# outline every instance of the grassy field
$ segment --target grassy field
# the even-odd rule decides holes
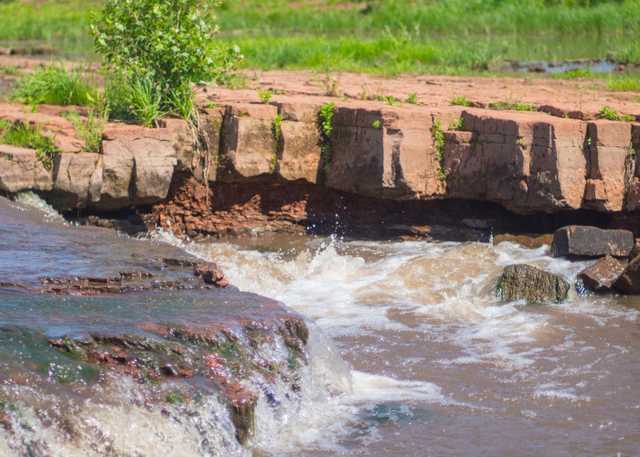
[[[284,68],[329,71],[343,70],[386,74],[411,73],[472,74],[493,71],[505,60],[554,60],[612,57],[623,62],[640,63],[640,0],[376,0],[353,2],[323,0],[292,1],[276,0],[226,0],[219,14],[222,41],[239,45],[245,57],[244,67],[265,69]],[[92,58],[92,43],[87,31],[91,15],[100,5],[100,0],[0,0],[0,45],[25,42],[29,45],[44,43],[61,51],[63,55]],[[627,78],[626,87],[637,90],[637,78]]]

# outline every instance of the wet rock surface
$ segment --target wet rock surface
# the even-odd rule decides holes
[[[626,267],[620,276],[616,281],[614,285],[617,291],[627,294],[640,294],[640,256],[633,259]]]
[[[634,237],[632,232],[627,230],[606,230],[595,227],[583,226],[568,226],[560,229],[555,232],[552,246],[552,253],[554,257],[600,257],[609,255],[616,257],[628,257],[634,247]]]
[[[523,264],[507,266],[498,280],[496,287],[496,293],[500,300],[504,302],[523,300],[530,305],[536,305],[548,303],[560,303],[566,298],[570,287],[569,283],[561,277],[543,270],[534,266]]]
[[[579,273],[578,278],[588,290],[599,292],[611,291],[614,285],[623,273],[628,263],[626,260],[621,260],[611,256],[607,256],[600,259],[593,265]]]
[[[233,429],[233,439],[245,444],[255,432],[257,399],[267,395],[276,403],[283,400],[275,390],[294,398],[300,390],[300,369],[306,366],[309,332],[302,317],[276,301],[229,287],[219,267],[185,255],[173,247],[157,244],[153,246],[154,255],[149,255],[149,241],[124,238],[108,230],[70,226],[47,220],[42,214],[0,198],[0,296],[0,424],[9,436],[13,447],[26,455],[50,455],[56,443],[13,437],[21,428],[21,417],[11,410],[16,389],[28,389],[21,396],[21,407],[36,408],[56,421],[47,425],[52,434],[60,424],[60,436],[85,436],[72,416],[83,409],[83,400],[109,408],[122,400],[109,392],[130,381],[134,384],[130,406],[170,415],[173,408],[181,408],[196,416],[204,398],[211,397],[221,403]],[[93,276],[81,276],[82,272],[91,272]],[[57,399],[53,404],[45,402],[49,398]]]

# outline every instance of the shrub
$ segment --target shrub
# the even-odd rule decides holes
[[[184,113],[185,107],[193,108],[191,85],[197,82],[227,79],[239,55],[236,48],[223,49],[213,38],[217,31],[213,9],[218,4],[218,0],[106,0],[101,17],[93,22],[92,29],[96,50],[104,59],[112,78],[125,84],[118,93],[108,92],[107,98],[112,109],[112,116],[132,117],[148,125],[153,124],[158,117],[168,112],[190,118],[192,113]]]
[[[59,151],[50,137],[44,135],[38,127],[27,125],[21,122],[10,122],[4,121],[0,123],[0,143],[5,144],[32,149],[36,150],[37,157],[42,163],[46,169],[50,170],[53,166],[53,160],[55,156]]]
[[[97,96],[97,90],[82,78],[78,72],[74,71],[70,72],[61,67],[44,67],[32,74],[24,77],[19,81],[12,98],[23,103],[33,105],[45,104],[58,105],[90,105]]]

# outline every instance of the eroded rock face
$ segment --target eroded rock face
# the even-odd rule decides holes
[[[587,289],[596,292],[610,291],[618,279],[623,274],[628,262],[623,260],[618,259],[611,256],[607,256],[600,259],[593,265],[580,272],[578,277]]]
[[[496,287],[496,293],[500,300],[504,302],[508,302],[520,300],[525,300],[527,304],[532,305],[550,303],[560,303],[566,298],[570,287],[569,283],[561,277],[545,271],[539,268],[529,265],[519,264],[506,267],[498,281]]]
[[[579,121],[555,118],[537,113],[523,113],[467,110],[462,113],[462,131],[449,132],[445,135],[444,156],[444,171],[447,187],[446,196],[453,197],[494,201],[517,213],[554,212],[563,209],[581,208],[585,185],[584,168],[586,163],[582,149],[585,133],[584,124]]]
[[[625,257],[629,256],[634,246],[634,237],[632,232],[625,230],[606,230],[595,227],[585,226],[568,226],[560,229],[555,232],[552,246],[552,255],[555,257],[600,257],[609,255],[616,257]]]

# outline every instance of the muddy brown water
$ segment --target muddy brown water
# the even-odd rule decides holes
[[[42,423],[31,410],[21,410],[21,439],[54,443],[60,451],[35,455],[72,456],[97,455],[130,456],[294,456],[321,457],[344,455],[381,456],[481,456],[494,457],[599,456],[628,457],[640,455],[640,337],[638,297],[582,296],[572,291],[567,303],[530,308],[520,303],[498,304],[492,287],[503,266],[523,262],[541,266],[572,280],[588,263],[549,258],[547,245],[532,250],[510,242],[497,243],[368,242],[327,238],[273,237],[237,242],[182,242],[166,233],[157,233],[150,242],[62,225],[51,210],[45,219],[28,207],[47,208],[33,195],[18,206],[3,207],[1,249],[16,254],[0,256],[0,273],[5,277],[19,273],[23,281],[35,280],[44,268],[81,273],[91,265],[105,274],[116,270],[124,258],[139,268],[147,258],[187,253],[220,263],[233,284],[241,290],[280,300],[307,318],[311,327],[310,365],[304,374],[304,388],[299,398],[285,398],[277,408],[262,401],[257,412],[258,433],[247,450],[233,444],[223,409],[212,399],[196,421],[194,412],[176,410],[167,416],[150,409],[121,405],[97,408],[91,401],[83,411],[86,427],[112,443],[110,452],[100,447],[73,449],[58,434],[33,427]],[[71,319],[62,311],[74,301],[50,304],[47,314],[18,309],[0,295],[0,320],[9,316],[47,321],[56,316],[61,327]],[[122,379],[114,390],[132,399],[140,395],[139,388]],[[15,440],[5,438],[0,427],[0,455],[14,456]],[[168,301],[160,309],[168,315],[192,314],[191,308],[177,309]],[[129,314],[121,303],[113,314],[124,325]],[[35,238],[51,241],[24,256]],[[11,392],[28,397],[29,393],[18,389]],[[47,398],[66,395],[47,391]]]

